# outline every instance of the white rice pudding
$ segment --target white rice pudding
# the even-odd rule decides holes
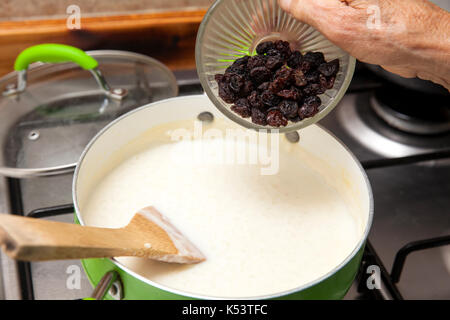
[[[199,144],[212,154],[223,152],[224,140],[215,139],[169,142],[167,135],[168,126],[146,135],[153,136],[158,143],[149,143],[147,148],[129,157],[107,172],[99,181],[81,211],[85,225],[117,228],[124,226],[140,208],[153,205],[161,212],[205,254],[207,261],[194,265],[177,265],[137,258],[121,257],[116,259],[130,269],[155,282],[168,287],[196,294],[219,297],[254,297],[282,292],[306,284],[328,273],[349,256],[361,237],[361,229],[343,196],[311,165],[312,161],[302,161],[306,156],[299,146],[290,144],[283,136],[280,140],[279,171],[273,175],[261,175],[260,165],[242,164],[231,165],[174,161],[174,153],[181,159],[189,159],[195,151],[194,145]],[[250,146],[248,142],[240,141],[242,148],[259,148],[257,144]],[[165,134],[167,143],[161,143]]]

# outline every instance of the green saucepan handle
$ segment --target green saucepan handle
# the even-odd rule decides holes
[[[89,70],[95,69],[98,65],[97,61],[83,51],[75,47],[61,44],[39,44],[26,49],[21,52],[16,59],[14,67],[15,71],[21,71],[26,70],[31,63],[36,62],[55,63],[72,62],[78,64],[82,69]]]

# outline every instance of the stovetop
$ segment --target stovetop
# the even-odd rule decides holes
[[[349,147],[365,167],[373,189],[375,205],[374,220],[360,272],[345,299],[450,299],[450,139],[436,144],[436,136],[425,138],[406,134],[381,127],[373,131],[364,122],[373,110],[367,107],[372,91],[387,84],[359,65],[347,94],[333,112],[321,121],[321,125],[330,130]],[[78,299],[92,295],[93,289],[83,271],[79,261],[69,261],[26,263],[16,263],[1,253],[0,258],[0,299]],[[21,180],[0,178],[0,212],[11,212],[32,216],[37,218],[68,222],[74,221],[71,194],[72,174],[58,176]],[[180,95],[196,94],[202,92],[195,71],[176,72],[180,88]],[[377,267],[375,275],[380,277],[381,289],[369,289],[367,285],[373,278],[369,271],[373,269],[373,265]],[[401,140],[395,139],[384,133],[388,131]],[[363,113],[363,117],[355,118],[356,113]]]

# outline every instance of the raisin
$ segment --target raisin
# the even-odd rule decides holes
[[[286,99],[295,100],[299,100],[301,96],[299,91],[294,88],[290,88],[292,89],[287,89],[279,91],[277,94],[278,96],[283,98]]]
[[[323,90],[319,84],[315,83],[310,83],[305,87],[303,88],[303,92],[305,96],[313,96],[324,92],[321,91]]]
[[[247,69],[250,70],[251,70],[257,67],[261,67],[265,66],[266,62],[266,57],[264,56],[254,56],[250,57],[247,63]]]
[[[293,73],[292,73],[295,84],[298,87],[302,87],[308,84],[307,83],[306,77],[302,71],[300,70],[294,70]]]
[[[294,86],[290,86],[292,87],[290,89],[295,91],[298,95],[298,98],[296,100],[300,101],[303,97],[303,95],[302,90],[301,90]]]
[[[324,56],[323,53],[319,52],[308,52],[303,56],[303,60],[308,62],[311,64],[311,68],[315,69],[315,68],[319,67],[319,65],[325,62]]]
[[[278,40],[274,42],[275,48],[279,53],[284,60],[288,59],[290,57],[291,53],[290,45],[289,42],[281,40]]]
[[[244,85],[241,89],[240,94],[239,92],[239,97],[243,98],[248,96],[253,90],[254,87],[252,82],[248,80],[246,80]]]
[[[335,59],[327,63],[323,63],[318,67],[318,71],[326,77],[335,76],[339,70],[339,59]]]
[[[295,118],[298,114],[298,103],[295,101],[288,100],[284,100],[280,103],[279,108],[280,110],[283,115],[284,116],[288,118]]]
[[[311,96],[306,98],[305,99],[303,105],[299,108],[298,113],[300,118],[303,119],[307,118],[312,117],[319,112],[319,108],[321,104],[321,101],[319,97],[315,96]]]
[[[293,51],[291,55],[287,61],[287,65],[291,68],[295,69],[299,67],[301,64],[302,60],[302,56],[301,52],[297,51]]]
[[[276,93],[280,91],[289,87],[292,82],[292,69],[285,68],[283,67],[276,72],[273,80],[268,89],[270,91],[273,93]]]
[[[316,70],[312,70],[314,71],[310,71],[305,75],[308,83],[319,83],[319,77],[320,73]]]
[[[281,78],[278,78],[271,82],[268,88],[268,90],[272,92],[272,93],[276,93],[282,90],[288,86],[287,82],[285,79]]]
[[[275,107],[271,107],[267,109],[265,113],[267,114],[267,113],[271,111],[276,110],[280,111],[280,110],[279,106],[273,106]]]
[[[271,107],[278,105],[281,101],[281,98],[274,94],[270,91],[269,90],[265,90],[261,95],[261,100],[266,106]]]
[[[248,55],[244,56],[238,59],[237,58],[233,64],[238,65],[246,66],[250,58],[250,56],[246,56]]]
[[[242,117],[245,118],[250,117],[251,113],[251,109],[248,100],[244,98],[242,98],[238,100],[234,103],[236,104],[231,107],[231,110],[238,114]]]
[[[285,118],[279,110],[273,110],[269,112],[268,113],[266,119],[268,125],[275,127],[286,126],[288,123],[287,119]]]
[[[229,86],[219,85],[219,91],[218,89],[219,95],[219,97],[227,103],[233,103],[236,99],[236,97],[233,93],[228,87]]]
[[[328,86],[328,81],[324,75],[322,74],[320,74],[319,79],[319,84],[321,88],[321,90],[326,90]]]
[[[275,73],[274,78],[281,78],[287,81],[290,81],[292,76],[292,69],[286,68],[287,67],[282,67]]]
[[[244,106],[248,107],[249,109],[250,107],[248,100],[249,99],[243,98],[241,98],[239,99],[235,102],[235,105],[243,107]]]
[[[279,68],[283,65],[284,62],[283,61],[280,57],[269,56],[266,62],[266,64],[265,66],[270,70],[275,70]]]
[[[234,61],[232,65],[228,68],[227,67],[228,72],[226,71],[228,73],[235,73],[239,74],[246,73],[247,70],[246,69],[247,64],[250,58],[249,56],[245,56],[243,57],[238,59]]]
[[[275,47],[274,43],[271,41],[265,41],[267,42],[263,42],[257,45],[256,50],[257,54],[262,55],[266,53],[271,49],[274,49]]]
[[[227,103],[233,103],[236,99],[237,98],[235,93],[231,90],[229,85],[230,83],[230,77],[229,73],[224,75],[216,75],[215,78],[218,84],[218,89],[219,97]]]
[[[317,96],[311,96],[304,99],[303,104],[306,104],[311,106],[320,107],[321,103],[321,99]]]
[[[310,70],[312,69],[312,65],[311,62],[304,60],[303,59],[300,65],[299,70],[303,72],[305,74]]]
[[[319,88],[317,92],[318,95],[325,93],[325,92],[327,89],[320,86],[320,85],[319,83]]]
[[[240,75],[246,77],[247,75],[246,65],[237,64],[233,64],[227,68],[225,72],[225,74],[235,74]]]
[[[224,76],[223,74],[216,74],[214,78],[215,78],[215,80],[218,84],[223,80]]]
[[[302,119],[309,118],[314,116],[314,115],[318,113],[318,109],[317,108],[305,105],[301,105],[303,106],[299,108],[298,114],[301,120]]]
[[[253,68],[250,72],[250,76],[252,80],[253,80],[255,84],[260,84],[267,81],[271,78],[271,72],[265,67],[255,67],[257,68]]]
[[[253,108],[251,114],[251,119],[253,123],[260,125],[267,125],[265,113],[261,111],[257,108]]]
[[[326,89],[331,89],[334,85],[335,78],[333,77],[326,78],[328,77],[326,77],[322,74],[321,73],[319,78],[320,80],[320,85],[323,91],[328,90]]]
[[[284,59],[283,58],[278,50],[274,49],[271,49],[267,51],[266,55],[267,59],[269,57],[275,57],[280,59]]]
[[[234,94],[229,88],[227,85],[220,84],[219,87],[218,94],[219,92],[219,97],[227,103],[232,103],[236,100],[236,96]]]
[[[257,89],[260,91],[263,91],[268,90],[270,83],[271,82],[266,82],[262,83],[260,86],[259,85]]]
[[[316,95],[323,94],[327,89],[323,87],[320,83],[313,83],[312,86],[313,89],[311,90],[313,94],[309,95],[311,96],[312,95]]]
[[[335,76],[331,76],[327,78],[328,84],[327,90],[328,89],[329,89],[333,88],[335,81],[336,77]]]
[[[231,74],[230,79],[229,86],[232,91],[237,94],[239,94],[245,83],[245,82],[244,78],[241,75],[237,74]]]
[[[248,97],[248,101],[251,107],[261,109],[265,108],[264,107],[264,106],[259,95],[256,91],[253,91]]]

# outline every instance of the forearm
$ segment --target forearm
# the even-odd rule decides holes
[[[300,20],[315,27],[334,43],[361,61],[382,66],[386,70],[408,78],[417,77],[438,83],[450,90],[450,13],[440,8],[427,0],[300,0],[279,0],[281,6]],[[375,24],[367,22],[372,21],[374,7],[378,13]]]
[[[409,50],[411,54],[411,70],[415,72],[417,77],[426,80],[430,80],[440,84],[450,90],[450,13],[431,4],[434,7],[426,12],[426,18],[416,21],[416,25],[410,27],[416,29],[418,33],[409,32],[409,36],[405,40],[405,45]]]

